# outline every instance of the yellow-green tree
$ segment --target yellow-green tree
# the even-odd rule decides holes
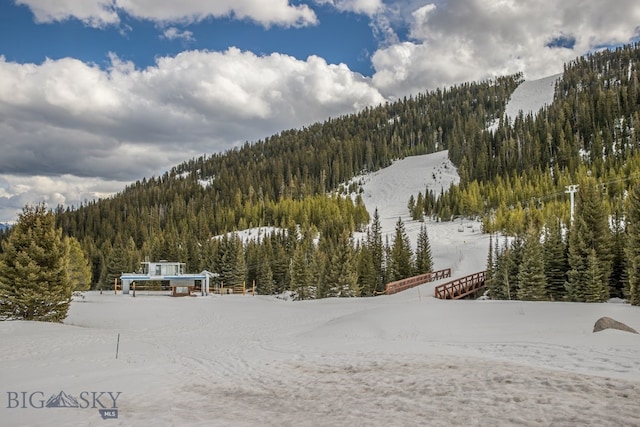
[[[65,238],[68,248],[68,272],[70,283],[74,291],[80,291],[78,292],[89,290],[91,285],[91,268],[88,260],[83,251],[79,242],[75,238],[67,237]]]

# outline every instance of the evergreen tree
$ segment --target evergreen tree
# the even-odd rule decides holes
[[[409,239],[406,233],[404,225],[400,217],[398,219],[395,230],[395,235],[391,252],[391,257],[390,264],[392,275],[392,280],[398,280],[413,276],[413,261],[412,259],[413,255]]]
[[[486,280],[487,287],[489,287],[489,284],[492,282],[495,271],[495,267],[493,243],[493,234],[490,234],[489,247],[487,258],[486,271],[485,282]]]
[[[66,317],[71,300],[73,288],[70,282],[68,268],[69,264],[67,243],[62,236],[62,230],[56,227],[54,214],[42,205],[25,206],[7,241],[2,242],[3,251],[0,255],[0,318],[60,322]]]
[[[247,276],[247,267],[245,258],[244,254],[244,250],[242,242],[239,237],[237,240],[238,249],[236,253],[236,262],[234,263],[233,278],[232,282],[239,286],[240,285],[246,284]]]
[[[327,297],[329,291],[327,282],[325,279],[325,267],[328,263],[326,254],[319,250],[314,250],[311,255],[310,268],[310,283],[316,290],[316,294],[317,298],[323,298]]]
[[[129,270],[129,257],[126,251],[126,248],[123,243],[119,234],[117,234],[113,247],[108,255],[105,272],[106,272],[105,279],[103,285],[106,289],[113,288],[115,281],[119,279],[121,275]]]
[[[610,284],[611,297],[624,298],[624,291],[625,285],[628,281],[627,275],[625,249],[627,242],[627,237],[624,224],[625,220],[620,208],[616,207],[613,213],[612,220],[612,271],[610,277]]]
[[[609,292],[607,284],[603,279],[603,275],[601,269],[601,264],[599,260],[595,249],[591,249],[590,253],[586,260],[585,283],[585,293],[584,298],[586,302],[606,302],[609,297]]]
[[[629,195],[626,213],[627,221],[627,240],[625,252],[626,256],[626,263],[628,282],[627,298],[630,304],[635,305],[640,305],[640,184],[636,184]]]
[[[371,251],[367,245],[362,245],[358,251],[358,282],[363,296],[376,296],[376,283],[375,270],[373,264],[373,259]]]
[[[257,265],[256,283],[259,294],[271,295],[275,293],[275,284],[273,278],[273,273],[270,266],[269,260],[264,254]]]
[[[543,301],[547,299],[546,292],[546,279],[544,267],[543,251],[538,232],[533,225],[530,225],[523,246],[523,255],[522,264],[520,265],[517,277],[517,295],[519,300],[536,301]]]
[[[589,178],[580,187],[577,193],[576,208],[576,215],[569,234],[569,255],[568,259],[570,268],[568,273],[567,288],[571,301],[586,301],[587,261],[592,249],[596,251],[596,258],[600,264],[598,271],[608,291],[609,279],[612,270],[611,235],[608,219],[600,191],[598,190],[594,179]]]
[[[508,299],[517,299],[517,292],[518,276],[520,269],[521,264],[522,266],[524,255],[524,244],[523,240],[520,236],[516,236],[511,243],[506,260],[507,263],[506,268],[507,278],[505,283],[506,287],[505,291]]]
[[[544,261],[547,286],[547,292],[551,299],[555,301],[560,301],[564,299],[566,295],[565,283],[566,281],[566,273],[569,268],[567,258],[567,252],[562,233],[560,218],[550,222],[545,230],[543,247],[544,251]]]
[[[416,274],[420,274],[427,273],[433,271],[433,262],[429,238],[426,225],[422,223],[418,236],[417,240],[416,259]]]
[[[380,219],[377,206],[374,213],[372,224],[367,237],[367,245],[370,250],[372,259],[374,275],[375,275],[375,292],[383,292],[385,285],[384,256],[385,252],[382,240],[382,230],[380,222]]]
[[[487,286],[490,298],[495,300],[512,299],[509,280],[509,267],[511,263],[511,248],[506,247],[501,251],[498,244],[496,244],[495,249],[495,256],[493,257],[495,260],[495,266],[490,278],[487,282]]]
[[[587,282],[587,277],[586,272],[587,268],[586,259],[591,252],[583,237],[583,234],[579,231],[585,228],[584,221],[581,217],[576,217],[572,226],[569,232],[568,259],[569,269],[567,272],[567,279],[565,283],[565,287],[569,301],[580,302],[585,302],[585,291],[584,287]]]
[[[310,292],[310,273],[306,251],[303,245],[298,245],[294,251],[290,269],[291,284],[290,284],[295,300],[302,300],[315,298],[315,293]]]
[[[281,242],[276,240],[273,244],[273,257],[270,265],[273,273],[273,278],[275,285],[275,293],[280,293],[289,288],[290,281],[289,266],[289,258],[287,255],[284,244]]]
[[[359,295],[357,271],[355,255],[352,240],[346,230],[341,234],[336,248],[329,256],[330,261],[327,270],[326,279],[328,288],[327,297],[354,297]]]
[[[271,295],[275,293],[275,284],[273,278],[273,273],[271,269],[269,264],[261,264],[259,269],[259,273],[256,279],[258,293],[267,295]]]
[[[90,289],[91,285],[91,268],[89,262],[82,249],[79,242],[74,238],[66,237],[65,239],[69,251],[68,256],[68,274],[71,286],[73,287],[74,291],[85,291]]]
[[[225,286],[241,286],[246,282],[247,268],[244,254],[244,250],[242,241],[238,235],[234,233],[230,239],[228,239],[224,254],[222,260],[222,277]]]

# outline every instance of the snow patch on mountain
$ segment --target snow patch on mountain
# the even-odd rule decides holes
[[[550,105],[553,102],[556,82],[560,78],[562,74],[557,74],[540,79],[529,81],[525,81],[516,88],[507,104],[505,113],[512,121],[516,118],[521,110],[525,116],[531,114],[535,115],[538,111],[546,105]]]
[[[558,74],[535,80],[525,81],[518,86],[512,94],[506,106],[505,115],[509,118],[511,124],[522,110],[523,116],[534,115],[543,107],[552,103],[554,98],[556,81],[561,78],[562,74]],[[500,119],[495,119],[487,129],[493,133],[497,130]]]

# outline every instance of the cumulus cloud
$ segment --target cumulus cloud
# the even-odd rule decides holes
[[[58,186],[60,176],[89,177],[112,182],[128,182],[158,174],[183,161],[203,154],[223,151],[237,144],[262,138],[284,129],[298,127],[338,115],[350,113],[385,101],[369,80],[341,65],[332,65],[314,55],[304,61],[282,54],[263,56],[231,48],[224,52],[186,51],[175,56],[159,58],[155,66],[140,70],[112,54],[109,70],[103,70],[75,59],[46,60],[42,65],[13,63],[0,56],[0,134],[4,140],[0,160],[0,195],[7,204],[9,200],[23,202],[25,192],[1,183],[15,176],[49,176]],[[67,204],[79,203],[78,199],[61,190]],[[35,182],[27,180],[25,185],[38,194]]]
[[[120,19],[115,9],[115,0],[58,0],[54,1],[46,0],[16,0],[16,4],[26,6],[31,10],[37,23],[46,23],[65,20],[73,17],[92,27],[101,27],[119,23]]]
[[[193,32],[186,30],[182,31],[175,27],[171,27],[164,29],[163,33],[161,37],[168,40],[181,40],[185,42],[190,42],[195,41],[193,36]]]
[[[462,82],[482,79],[522,71],[529,80],[561,72],[563,63],[603,46],[624,43],[639,35],[640,3],[632,0],[619,0],[614,7],[604,2],[578,0],[525,2],[512,0],[411,0],[393,1],[369,0],[310,0],[306,3],[331,4],[336,10],[367,15],[381,45],[371,58],[375,72],[371,80],[349,70],[348,66],[331,64],[314,55],[304,60],[277,53],[262,56],[232,48],[222,52],[186,51],[175,56],[158,58],[155,65],[142,70],[112,54],[110,66],[106,69],[71,58],[48,60],[39,65],[13,63],[0,56],[0,135],[3,141],[0,160],[0,221],[13,218],[26,202],[45,200],[50,204],[75,204],[98,195],[121,190],[126,183],[159,174],[190,157],[223,151],[235,145],[374,105],[389,99]],[[32,9],[37,22],[54,22],[72,17],[97,27],[119,23],[121,13],[156,22],[165,38],[187,40],[194,35],[178,29],[180,25],[216,16],[250,20],[264,25],[297,26],[317,24],[317,17],[307,4],[285,0],[186,0],[181,2],[158,0],[16,0]]]
[[[604,45],[626,43],[639,34],[640,3],[632,0],[621,0],[613,7],[605,2],[570,0],[559,2],[551,0],[524,2],[509,0],[449,0],[445,2],[431,3],[416,7],[408,15],[406,8],[387,8],[396,12],[395,18],[401,17],[406,20],[409,31],[407,40],[385,46],[377,51],[371,59],[376,73],[373,78],[374,85],[386,95],[398,96],[461,82],[488,78],[523,71],[526,78],[535,79],[560,72],[564,63]],[[557,43],[561,39],[572,42]]]
[[[125,13],[136,18],[165,23],[177,22],[186,23],[198,22],[210,17],[233,17],[237,19],[248,19],[267,27],[274,25],[289,27],[307,26],[317,24],[317,17],[311,8],[306,4],[292,5],[289,0],[185,0],[179,1],[169,0],[16,0],[17,4],[28,6],[34,14],[37,22],[52,22],[75,18],[90,26],[103,26],[120,22],[119,13]]]
[[[100,178],[89,178],[66,175],[56,177],[40,176],[33,176],[27,177],[8,174],[0,175],[0,222],[12,222],[16,219],[17,215],[25,205],[32,205],[43,202],[50,208],[54,209],[61,205],[67,207],[76,206],[100,198],[104,198],[122,189],[131,182],[105,180]]]
[[[384,3],[380,0],[316,0],[316,4],[327,4],[331,5],[340,11],[346,12],[350,12],[372,16],[384,9]]]

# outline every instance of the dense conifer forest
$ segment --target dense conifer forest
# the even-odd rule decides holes
[[[386,282],[424,272],[432,268],[427,226],[421,234],[415,254],[408,243],[402,222],[397,223],[393,242],[383,242],[377,212],[367,212],[358,194],[360,189],[355,176],[389,166],[395,159],[447,149],[462,181],[440,194],[424,191],[407,202],[412,218],[447,221],[459,217],[482,217],[484,231],[495,234],[488,256],[490,298],[506,298],[601,301],[613,296],[626,297],[637,304],[640,266],[638,225],[631,220],[640,216],[640,190],[634,186],[640,179],[640,90],[639,86],[640,44],[590,54],[567,64],[556,88],[554,102],[533,115],[519,115],[510,121],[503,117],[508,99],[523,78],[519,74],[427,92],[279,134],[224,152],[186,161],[161,176],[140,180],[113,197],[55,211],[56,223],[65,235],[77,239],[91,262],[93,288],[109,287],[121,272],[134,271],[145,257],[186,262],[188,271],[214,270],[228,286],[255,281],[259,292],[271,294],[289,290],[299,299],[333,296],[369,296],[381,291]],[[275,231],[264,238],[244,243],[232,232],[258,226],[273,226]],[[575,219],[571,220],[566,187],[577,184]],[[365,241],[353,242],[355,230],[367,232]],[[500,121],[496,130],[489,130],[490,123]]]

